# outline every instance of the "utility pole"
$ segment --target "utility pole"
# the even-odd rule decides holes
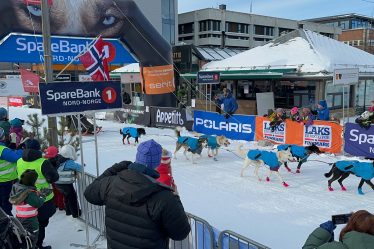
[[[51,44],[50,20],[50,14],[48,0],[41,0],[42,20],[43,47],[44,49],[44,63],[45,77],[46,83],[52,83],[53,81],[52,57]],[[57,123],[56,117],[48,117],[48,126],[49,142],[50,146],[55,145],[53,146],[58,146]]]

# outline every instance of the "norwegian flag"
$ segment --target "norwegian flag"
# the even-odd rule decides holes
[[[109,74],[109,68],[107,58],[108,60],[109,54],[108,49],[106,49],[105,43],[101,37],[99,37],[89,49],[82,55],[79,58],[81,62],[91,77],[93,81],[107,81],[110,79]]]

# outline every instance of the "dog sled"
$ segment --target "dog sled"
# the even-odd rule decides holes
[[[32,249],[32,243],[30,235],[23,227],[19,221],[14,217],[8,216],[0,207],[0,249]]]
[[[90,120],[84,115],[79,115],[80,120],[81,122],[82,134],[83,136],[96,134],[102,131],[102,127],[97,126],[95,131],[93,122]],[[67,116],[67,121],[68,129],[73,132],[78,132],[78,119],[77,115],[70,115],[72,116]]]

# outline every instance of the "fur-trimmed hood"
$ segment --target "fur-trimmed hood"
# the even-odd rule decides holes
[[[11,194],[10,195],[9,202],[14,205],[18,205],[25,201],[27,197],[28,197],[30,193],[36,191],[36,188],[34,187],[27,186],[19,183],[19,181],[12,186]]]

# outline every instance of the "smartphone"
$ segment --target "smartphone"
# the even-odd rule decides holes
[[[337,225],[342,224],[346,224],[351,216],[352,216],[352,213],[348,213],[350,214],[346,214],[334,215],[332,216],[332,220],[333,224]]]

